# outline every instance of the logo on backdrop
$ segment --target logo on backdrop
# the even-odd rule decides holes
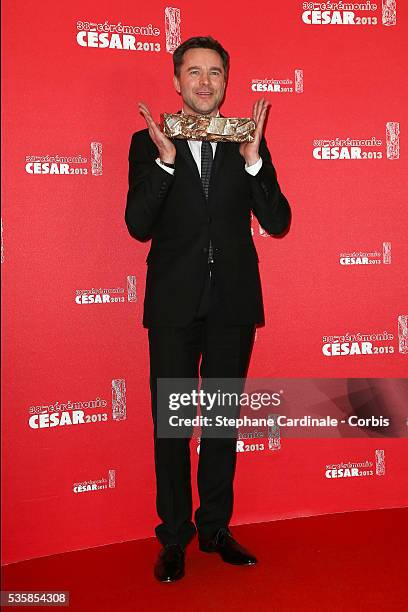
[[[403,354],[408,355],[408,315],[398,315],[398,333],[399,349],[399,353]]]
[[[386,123],[385,136],[385,140],[374,136],[368,139],[341,138],[315,139],[313,142],[313,157],[318,160],[342,160],[381,159],[385,157],[390,160],[400,159],[400,145],[399,141],[400,129],[400,123],[392,121]]]
[[[348,2],[340,2],[302,2],[302,22],[307,25],[376,25],[393,26],[397,24],[396,4],[396,0],[383,0],[376,3],[369,1],[360,3]]]
[[[33,174],[73,175],[87,175],[100,176],[103,174],[102,155],[102,143],[98,142],[91,142],[89,158],[82,154],[71,156],[54,154],[52,155],[27,155],[25,159],[25,169],[28,174]]]
[[[255,92],[287,93],[303,93],[304,80],[303,75],[303,69],[294,69],[294,78],[278,79],[272,78],[252,79],[251,90]]]
[[[126,386],[125,379],[112,379],[111,386],[112,401],[110,410],[108,401],[98,396],[95,400],[57,402],[47,405],[43,404],[30,406],[28,410],[29,415],[28,420],[28,424],[30,428],[35,430],[53,428],[55,427],[101,423],[106,423],[110,421],[122,421],[126,420]]]
[[[103,288],[79,289],[75,290],[75,302],[80,305],[118,303],[133,302],[137,302],[136,281],[136,276],[130,274],[127,278],[126,287]]]
[[[342,266],[365,265],[379,265],[383,264],[387,265],[391,264],[391,242],[382,242],[382,250],[367,252],[358,251],[340,253],[339,258],[339,262]]]
[[[408,315],[399,315],[397,322],[397,331],[395,334],[385,331],[381,332],[359,333],[351,333],[347,332],[341,335],[325,336],[322,337],[322,352],[325,357],[341,356],[364,355],[390,355],[398,352],[401,354],[408,354]],[[398,341],[397,345],[392,341]]]
[[[383,449],[377,449],[375,452],[375,457],[374,461],[370,460],[354,462],[342,462],[338,464],[330,464],[325,466],[325,477],[329,479],[356,477],[385,476],[385,454]]]
[[[110,469],[108,472],[108,478],[103,477],[99,479],[93,480],[89,480],[81,482],[77,482],[73,484],[72,488],[74,493],[80,493],[97,491],[111,489],[116,487],[116,470]]]
[[[165,7],[165,24],[166,46],[166,52],[173,53],[176,48],[181,44],[181,12],[179,8],[169,7]]]
[[[108,21],[101,23],[78,20],[76,24],[76,41],[79,46],[84,47],[130,51],[153,52],[159,52],[163,49],[159,38],[163,32],[160,28],[150,23],[146,25],[137,25],[123,24],[122,22],[112,23]],[[172,54],[181,42],[181,35],[180,31],[181,19],[180,9],[172,7],[165,7],[164,15],[165,49]]]
[[[116,421],[126,420],[126,386],[125,379],[112,379],[112,419]]]
[[[273,425],[267,425],[267,432],[255,429],[252,431],[238,431],[238,435],[236,443],[236,453],[249,453],[269,451],[277,451],[281,450],[281,439],[280,426],[278,423],[279,414],[269,414],[268,417],[273,421]],[[200,439],[198,436],[196,450],[198,455],[200,452]]]

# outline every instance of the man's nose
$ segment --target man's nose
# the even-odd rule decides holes
[[[200,84],[205,85],[209,83],[209,76],[207,72],[203,71],[201,74]]]

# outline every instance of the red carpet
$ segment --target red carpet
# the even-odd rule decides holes
[[[205,612],[234,610],[268,612],[275,610],[302,611],[387,611],[408,610],[408,508],[347,513],[231,527],[234,537],[258,557],[258,566],[238,567],[226,565],[217,554],[206,554],[199,551],[196,538],[189,546],[186,555],[186,575],[179,583],[159,584],[151,571],[160,547],[155,539],[140,540],[32,560],[2,567],[2,590],[70,590],[70,610],[89,612],[119,612],[152,610]]]

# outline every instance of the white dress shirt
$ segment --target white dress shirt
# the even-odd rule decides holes
[[[197,140],[187,140],[190,149],[197,166],[201,177],[201,141]],[[262,166],[262,158],[260,157],[258,161],[253,164],[249,166],[245,164],[245,170],[254,177],[257,174]],[[156,163],[162,168],[170,174],[174,174],[174,169],[167,166],[161,163],[160,158],[156,158]],[[216,142],[210,142],[213,150],[213,159],[215,155],[217,144]],[[220,114],[218,110],[217,118]]]

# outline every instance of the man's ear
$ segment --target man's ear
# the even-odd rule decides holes
[[[174,74],[173,80],[174,86],[177,92],[180,93],[180,85],[178,77],[175,75]]]

